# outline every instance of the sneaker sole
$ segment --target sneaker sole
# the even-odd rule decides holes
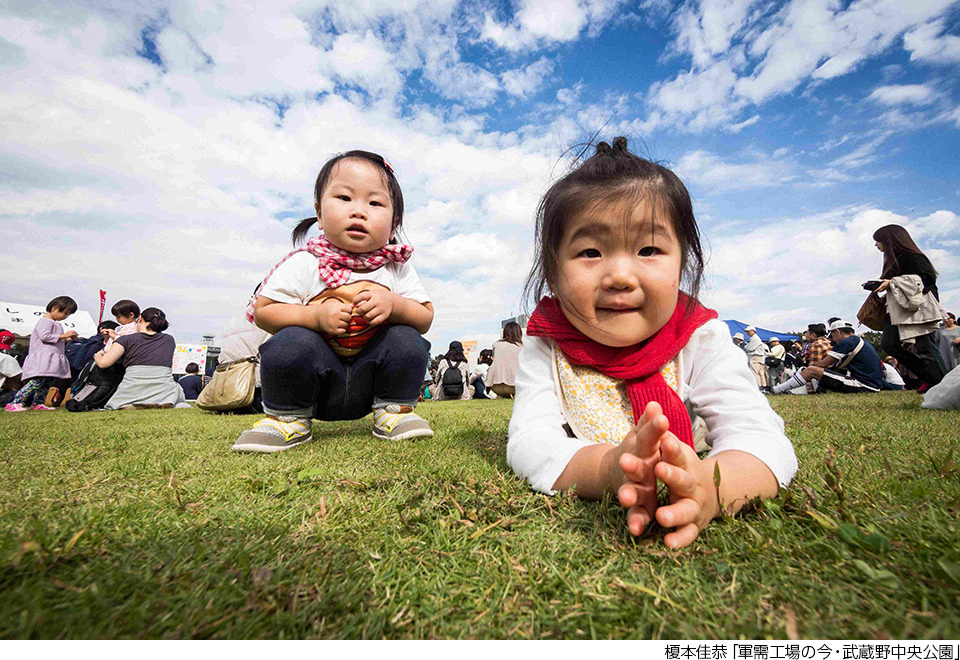
[[[401,440],[412,439],[422,437],[434,437],[434,432],[430,429],[415,429],[395,436],[379,433],[376,427],[373,431],[373,435],[378,438],[385,440]]]
[[[230,449],[235,452],[242,453],[274,453],[294,448],[310,442],[314,439],[310,437],[283,446],[273,445],[247,444],[234,444]]]

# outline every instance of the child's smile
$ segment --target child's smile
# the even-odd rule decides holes
[[[557,293],[568,320],[589,338],[608,346],[629,346],[648,339],[667,323],[677,304],[681,271],[681,250],[671,225],[653,217],[649,208],[637,208],[627,215],[619,203],[577,217],[569,222],[559,248]]]
[[[354,253],[365,253],[379,249],[388,243],[393,233],[393,204],[381,172],[372,164],[356,158],[348,158],[341,161],[335,166],[316,206],[320,225],[327,239],[336,247]]]

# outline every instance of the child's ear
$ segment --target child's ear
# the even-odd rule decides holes
[[[316,216],[318,222],[318,226],[321,232],[323,228],[322,226],[322,222],[320,210],[320,205],[319,201],[315,202],[315,206]]]

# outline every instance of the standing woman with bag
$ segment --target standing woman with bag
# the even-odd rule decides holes
[[[936,284],[937,272],[929,259],[917,246],[904,227],[892,224],[879,228],[873,235],[877,249],[884,254],[881,282],[876,292],[887,291],[887,311],[882,332],[881,347],[919,377],[923,384],[917,391],[921,393],[941,381],[944,373],[937,346],[934,341],[935,324],[929,331],[912,329],[906,330],[904,322],[899,326],[891,322],[891,284],[896,287],[908,275],[918,276],[922,283],[922,295],[927,298],[932,295],[933,301],[927,300],[927,304],[934,303],[939,310],[939,294]],[[916,355],[903,346],[903,341],[909,339],[915,340]]]

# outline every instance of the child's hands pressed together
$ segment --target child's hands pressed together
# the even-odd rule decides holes
[[[627,510],[627,520],[628,528],[633,535],[639,536],[652,520],[658,507],[657,488],[655,473],[655,467],[660,460],[660,445],[662,440],[668,433],[668,422],[659,404],[651,402],[647,406],[636,426],[630,431],[618,447],[620,451],[616,466],[621,471],[618,477],[622,482],[616,490],[619,501]]]
[[[362,315],[372,327],[388,321],[396,305],[396,295],[387,289],[377,288],[375,289],[366,289],[358,293],[354,298],[354,304],[358,313]]]
[[[309,309],[313,310],[317,326],[320,331],[334,336],[343,334],[348,330],[351,317],[352,306],[335,298],[328,298],[318,305],[310,305]]]
[[[666,535],[664,541],[668,547],[676,549],[689,545],[696,539],[699,533],[719,512],[718,494],[713,472],[716,460],[702,461],[691,447],[681,442],[669,433],[660,443],[660,461],[654,469],[657,478],[668,487],[670,504],[659,508],[656,513],[656,519],[664,528],[674,528],[673,532]]]

